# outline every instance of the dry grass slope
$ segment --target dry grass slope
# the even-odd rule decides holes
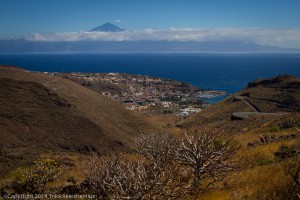
[[[278,199],[297,198],[296,192],[289,192],[293,186],[293,181],[284,171],[282,166],[286,164],[290,158],[280,160],[275,156],[275,152],[284,147],[293,149],[296,147],[300,153],[300,146],[299,142],[300,134],[295,128],[284,127],[292,121],[297,121],[299,127],[300,117],[299,111],[300,107],[300,79],[293,76],[284,75],[268,79],[259,79],[248,84],[247,88],[227,98],[178,124],[178,126],[185,128],[196,125],[207,125],[217,127],[233,134],[236,139],[242,144],[243,148],[236,156],[240,157],[241,161],[240,169],[234,173],[226,180],[216,185],[216,188],[200,198],[205,200],[214,199],[249,199],[253,200],[258,199]],[[253,115],[247,119],[239,120],[233,120],[232,114],[236,112],[254,112],[255,108],[259,112],[272,113],[285,113],[285,115]]]
[[[229,97],[199,113],[178,124],[178,126],[187,127],[192,125],[205,124],[224,128],[232,132],[239,132],[248,127],[256,128],[273,118],[284,118],[281,116],[273,116],[257,115],[245,120],[242,120],[243,122],[232,120],[232,114],[236,112],[254,112],[252,108],[244,102],[246,102],[256,109],[260,112],[273,113],[296,112],[300,111],[300,78],[286,75],[282,75],[269,79],[260,79],[250,83],[247,88]]]
[[[117,103],[98,94],[69,80],[40,73],[29,72],[19,68],[7,66],[0,66],[0,136],[1,140],[0,145],[1,169],[1,175],[13,168],[15,163],[21,164],[30,160],[29,157],[34,157],[39,154],[48,149],[55,151],[68,151],[85,152],[93,150],[114,149],[126,149],[131,144],[132,140],[140,131],[147,130],[156,130],[160,128],[147,120],[146,116],[127,110]]]

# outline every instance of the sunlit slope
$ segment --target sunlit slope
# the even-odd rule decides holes
[[[284,118],[285,114],[299,112],[300,108],[300,79],[296,77],[287,75],[283,75],[268,79],[259,79],[249,83],[247,87],[241,91],[215,104],[178,124],[180,126],[187,127],[189,126],[203,124],[216,126],[224,128],[229,131],[237,132],[248,127],[256,127],[266,122],[271,118]],[[238,119],[234,116],[241,116],[246,118]]]

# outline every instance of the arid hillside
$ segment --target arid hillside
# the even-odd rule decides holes
[[[299,157],[300,153],[299,78],[287,75],[253,81],[243,90],[182,121],[166,115],[144,115],[126,110],[118,103],[100,95],[98,93],[70,80],[49,74],[29,72],[19,68],[2,66],[0,70],[0,186],[2,193],[12,194],[16,192],[23,193],[34,191],[27,187],[31,182],[25,179],[28,171],[39,168],[41,161],[51,168],[49,163],[54,163],[52,167],[59,174],[53,182],[49,179],[46,187],[36,186],[35,191],[46,191],[52,194],[84,194],[88,191],[101,196],[109,195],[113,196],[119,193],[131,195],[140,194],[144,195],[153,194],[153,188],[157,191],[158,199],[166,199],[166,193],[177,199],[217,199],[226,200],[233,199],[268,200],[298,199],[300,191]],[[127,190],[120,189],[119,179],[131,187]],[[200,176],[194,176],[200,164],[205,169]],[[133,142],[139,131],[150,131],[139,135],[138,140]],[[109,186],[103,177],[113,180]],[[98,150],[99,154],[90,156],[90,152]],[[99,189],[99,182],[105,187]],[[107,149],[116,150],[112,154]],[[196,163],[194,159],[202,161]],[[90,187],[96,184],[96,188]]]
[[[222,183],[224,185],[207,193],[202,199],[249,199],[253,200],[260,199],[266,200],[271,199],[281,200],[286,199],[299,199],[300,189],[299,185],[300,175],[299,171],[300,139],[300,117],[299,113],[300,105],[300,79],[294,76],[283,75],[272,78],[266,79],[260,79],[249,83],[245,89],[222,101],[210,107],[206,110],[184,121],[181,125],[185,127],[197,124],[206,124],[219,127],[227,132],[231,132],[235,139],[240,143],[242,147],[236,156],[240,157],[240,168],[233,173],[230,178]]]
[[[268,79],[259,79],[249,83],[247,87],[241,91],[225,99],[218,103],[213,105],[199,113],[178,124],[178,126],[187,127],[193,125],[204,124],[208,124],[226,129],[233,132],[238,132],[247,126],[254,128],[257,127],[271,119],[278,118],[285,118],[288,113],[298,112],[300,109],[300,79],[296,77],[287,75],[281,75],[276,77]]]
[[[130,144],[132,140],[140,131],[157,129],[157,127],[149,122],[144,116],[127,110],[115,102],[69,80],[40,73],[29,72],[19,68],[6,66],[0,66],[0,148],[1,166],[2,172],[13,167],[14,160],[20,163],[25,162],[27,158],[47,150],[60,151],[66,151],[86,152],[107,149],[125,149]]]

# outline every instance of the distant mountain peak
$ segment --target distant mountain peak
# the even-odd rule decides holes
[[[91,32],[121,32],[126,30],[124,29],[122,29],[115,25],[108,22],[91,30]]]

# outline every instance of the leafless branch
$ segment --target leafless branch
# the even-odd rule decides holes
[[[222,177],[228,172],[232,171],[235,167],[234,163],[231,159],[236,152],[239,148],[239,145],[234,141],[232,137],[227,137],[217,130],[215,129],[203,127],[195,127],[185,131],[184,135],[180,139],[179,145],[176,151],[176,159],[182,164],[188,166],[192,169],[193,173],[192,184],[191,182],[192,188],[191,186],[192,191],[205,190],[211,185]],[[200,184],[203,179],[209,180],[206,186]]]
[[[231,161],[232,157],[239,147],[231,137],[226,137],[216,130],[202,127],[187,130],[179,139],[172,134],[162,133],[144,133],[137,139],[133,148],[136,154],[132,155],[127,155],[123,154],[98,157],[94,155],[90,157],[87,163],[85,176],[92,192],[102,199],[145,199],[150,200],[159,199],[166,200],[179,199],[190,195],[194,195],[208,190],[211,186],[228,172],[234,169],[234,162]]]
[[[87,165],[91,167],[87,168],[86,178],[92,187],[93,193],[98,195],[99,198],[106,199],[177,199],[183,195],[180,185],[177,183],[180,183],[177,165],[162,165],[156,162],[152,162],[141,156],[132,157],[122,154],[120,155],[115,155],[107,157],[102,157],[92,156]]]

